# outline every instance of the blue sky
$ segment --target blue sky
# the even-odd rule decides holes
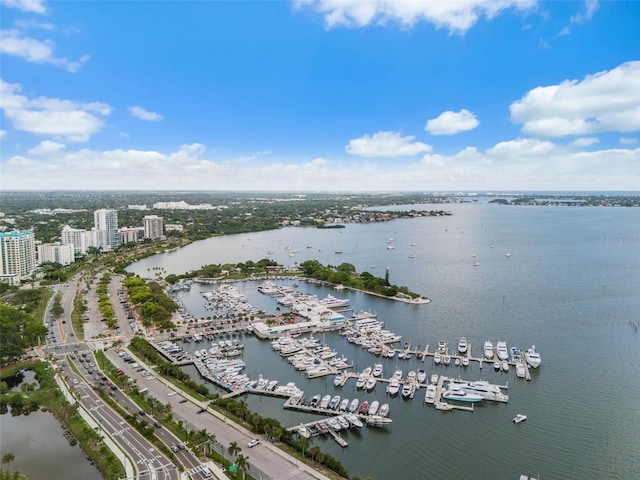
[[[567,190],[640,190],[640,2],[502,0],[434,1],[350,0],[242,1],[96,1],[0,0],[1,189],[146,189],[324,191]]]

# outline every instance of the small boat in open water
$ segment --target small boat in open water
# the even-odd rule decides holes
[[[526,420],[527,418],[527,416],[522,414],[517,414],[513,419],[512,421],[515,423],[520,423]]]

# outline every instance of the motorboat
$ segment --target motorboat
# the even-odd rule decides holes
[[[521,359],[521,354],[520,349],[516,347],[512,347],[510,350],[511,360],[515,362]]]
[[[356,398],[355,398],[350,402],[348,410],[349,413],[355,413],[358,409],[359,404],[359,400]]]
[[[457,384],[457,388],[461,389],[467,392],[479,395],[488,400],[508,401],[509,397],[501,391],[500,387],[483,380],[477,380],[479,381]]]
[[[388,403],[384,403],[380,408],[378,414],[382,417],[386,417],[389,415],[390,407]]]
[[[452,410],[453,408],[451,405],[446,402],[438,402],[434,407],[439,410],[448,411]]]
[[[401,393],[402,391],[402,396],[405,398],[411,397],[414,392],[415,388],[413,382],[408,378],[406,378],[403,383]]]
[[[361,373],[356,382],[356,386],[359,390],[360,389],[364,388],[367,382],[368,378],[368,377]]]
[[[426,373],[424,369],[419,369],[417,375],[417,381],[420,383],[425,383],[426,377]]]
[[[506,360],[501,362],[501,367],[504,372],[508,372],[510,368],[508,361],[507,362]]]
[[[516,362],[516,376],[519,378],[524,378],[526,374],[525,366],[524,365],[521,360],[520,360]]]
[[[526,420],[527,418],[527,416],[523,414],[517,414],[513,419],[512,421],[515,423],[520,423]]]
[[[483,353],[486,359],[492,359],[494,356],[494,350],[493,345],[491,341],[485,341],[484,346]]]
[[[393,374],[392,379],[394,379],[400,381],[402,380],[403,374],[402,369],[396,369]]]
[[[445,365],[450,365],[451,361],[451,359],[450,355],[446,354],[442,357],[442,363]]]
[[[335,417],[331,417],[333,418],[328,419],[326,423],[327,423],[329,427],[333,429],[334,431],[338,431],[342,428],[340,424],[336,418]]]
[[[458,352],[462,354],[466,353],[468,348],[468,345],[466,337],[465,338],[464,336],[460,338],[458,345]]]
[[[343,412],[347,411],[349,404],[349,399],[345,398],[340,403],[338,410]]]
[[[368,414],[371,415],[375,415],[378,413],[379,407],[379,401],[375,400],[370,404],[370,405],[367,411]]]
[[[442,361],[442,357],[440,353],[435,353],[434,356],[434,364],[439,365]]]
[[[396,379],[392,379],[389,383],[387,387],[387,393],[392,396],[393,396],[397,395],[400,389],[400,381]]]
[[[442,341],[438,341],[437,352],[443,354],[447,351],[447,344],[446,342],[441,340]]]
[[[339,395],[334,395],[336,396],[333,396],[329,403],[328,408],[332,410],[336,410],[338,408],[341,398]]]
[[[428,403],[432,404],[435,402],[436,392],[436,386],[433,384],[431,384],[427,386],[425,396],[425,402]]]
[[[358,413],[363,415],[367,413],[369,406],[369,405],[368,401],[364,400],[360,405]]]
[[[364,424],[362,422],[359,417],[355,414],[351,414],[346,416],[346,417],[350,423],[358,428],[362,428]]]
[[[493,364],[494,370],[499,371],[501,368],[501,362],[499,361],[494,361]]]
[[[298,433],[303,437],[308,439],[309,438],[311,437],[311,433],[307,427],[301,425],[298,429]]]
[[[395,356],[396,352],[397,351],[393,348],[389,348],[387,351],[386,356],[389,358],[393,358]]]
[[[469,358],[467,356],[463,356],[461,362],[463,367],[469,366]]]
[[[496,345],[497,354],[499,359],[502,360],[508,360],[509,356],[509,352],[508,351],[506,342],[502,341],[498,341]]]
[[[376,378],[374,377],[370,377],[366,382],[365,386],[366,390],[372,390],[374,389],[377,382]]]
[[[379,377],[382,375],[383,371],[383,365],[379,363],[375,364],[373,371],[372,372],[372,373],[374,377]]]
[[[449,388],[442,393],[442,397],[446,400],[451,400],[460,402],[471,403],[475,403],[479,402],[483,400],[482,396],[477,394],[468,392],[465,390],[452,383],[449,383]]]
[[[329,404],[331,400],[331,395],[326,394],[328,395],[323,396],[321,402],[320,400],[319,408],[324,409],[328,408]]]
[[[316,395],[314,396],[313,396],[309,403],[309,406],[312,407],[317,407],[319,404],[321,399],[321,395]]]
[[[346,429],[350,428],[350,423],[348,419],[343,416],[336,417],[336,418],[341,428],[346,430]]]
[[[344,373],[339,373],[334,379],[334,385],[337,386],[343,386],[345,383],[347,379],[346,375],[342,374]]]
[[[433,384],[437,384],[438,382],[439,377],[437,373],[432,373],[430,377],[430,383]]]
[[[533,346],[527,350],[524,355],[526,360],[527,364],[533,368],[538,368],[541,363],[541,358],[538,352],[535,351],[535,345],[531,345]]]

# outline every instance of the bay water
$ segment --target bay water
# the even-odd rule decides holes
[[[383,478],[448,478],[513,479],[522,473],[539,474],[542,479],[640,478],[640,416],[640,332],[640,210],[632,208],[501,206],[481,200],[477,203],[447,205],[453,216],[413,218],[374,224],[349,224],[343,229],[285,228],[273,231],[218,237],[196,242],[177,251],[150,257],[132,265],[129,270],[146,278],[158,271],[180,274],[210,263],[223,264],[270,258],[288,266],[311,258],[333,266],[346,262],[382,278],[388,269],[390,282],[432,298],[429,305],[411,305],[353,292],[299,282],[299,290],[348,298],[353,310],[375,310],[387,328],[420,348],[445,339],[453,352],[461,335],[469,339],[474,356],[480,356],[484,340],[503,341],[525,349],[534,344],[544,360],[529,382],[515,378],[514,371],[504,374],[473,363],[469,368],[434,366],[431,361],[380,359],[349,343],[335,332],[326,334],[324,340],[352,361],[357,372],[381,360],[387,378],[397,366],[405,372],[423,367],[426,371],[471,380],[485,379],[495,384],[508,384],[509,404],[484,402],[472,412],[440,412],[425,404],[422,390],[411,400],[387,397],[382,383],[371,394],[356,390],[352,379],[342,388],[335,389],[331,378],[309,380],[272,351],[268,342],[244,336],[246,371],[253,379],[261,375],[284,384],[293,380],[307,395],[328,394],[390,403],[393,423],[384,429],[368,428],[341,434],[350,444],[344,450],[331,439],[314,438],[312,442],[340,460],[353,476]],[[249,408],[263,415],[277,418],[287,427],[316,417],[282,409],[281,399],[248,396]],[[190,292],[182,292],[180,298],[195,317],[207,317],[200,291],[216,287],[196,284]],[[255,292],[259,282],[237,282],[238,287],[254,305],[267,312],[275,312],[276,302]],[[519,412],[528,415],[528,421],[516,425],[510,420]],[[439,210],[443,205],[411,206],[397,208]]]

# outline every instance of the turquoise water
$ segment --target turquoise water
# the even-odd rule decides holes
[[[484,203],[451,205],[452,217],[422,218],[367,225],[350,225],[340,230],[286,229],[203,240],[176,252],[150,257],[132,266],[131,270],[145,277],[150,267],[163,267],[167,273],[182,273],[208,263],[238,262],[269,257],[287,265],[313,258],[328,264],[348,263],[382,277],[388,266],[391,281],[432,298],[431,305],[408,305],[347,291],[338,294],[350,298],[354,309],[376,310],[388,329],[402,335],[403,340],[422,345],[445,339],[453,348],[460,336],[466,335],[477,354],[486,339],[507,341],[509,346],[527,347],[535,344],[544,361],[529,383],[476,365],[462,371],[455,367],[435,367],[429,362],[385,360],[385,371],[399,365],[405,370],[421,368],[471,380],[483,378],[498,384],[509,382],[509,404],[483,404],[473,412],[439,412],[424,405],[422,391],[412,400],[388,399],[381,385],[367,400],[390,401],[393,424],[384,430],[371,429],[344,434],[351,446],[343,450],[332,439],[313,441],[344,463],[352,476],[380,478],[444,478],[509,479],[528,472],[546,478],[594,478],[627,479],[640,477],[638,410],[640,394],[640,336],[629,323],[640,321],[640,210],[627,208],[506,207]],[[295,382],[309,394],[334,392],[332,379],[307,380],[271,351],[268,344],[247,336],[245,358],[249,375]],[[262,414],[278,418],[289,427],[312,417],[282,410],[280,399],[249,398],[249,406]],[[361,370],[378,359],[333,333],[325,339]],[[258,285],[247,281],[239,285],[260,308],[268,309],[271,301],[252,291]],[[206,316],[196,288],[183,297],[196,316]],[[366,398],[349,382],[338,394],[348,397]],[[300,288],[324,294],[337,292],[301,283]],[[527,413],[528,421],[515,426],[511,420],[516,413]],[[390,237],[395,250],[385,249]]]

